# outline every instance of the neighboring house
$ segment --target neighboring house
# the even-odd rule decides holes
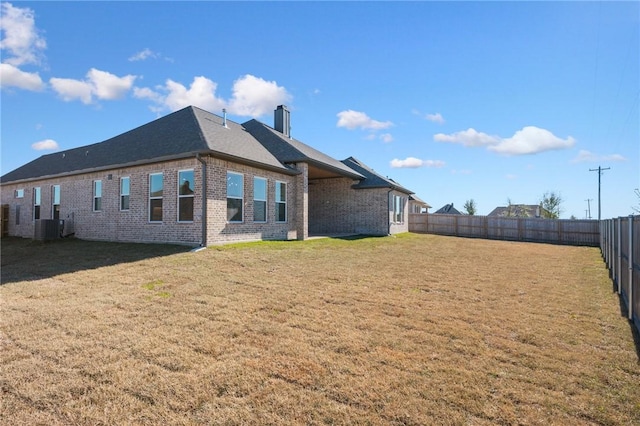
[[[42,156],[1,177],[2,205],[9,205],[9,236],[33,237],[37,219],[65,219],[65,233],[73,232],[78,238],[114,241],[183,243],[204,246],[221,242],[272,239],[306,239],[310,234],[356,233],[382,235],[408,231],[408,199],[411,191],[381,177],[353,158],[341,162],[290,137],[290,115],[285,106],[276,108],[274,129],[256,120],[239,124],[195,107],[188,107],[102,142]]]
[[[451,204],[447,204],[432,214],[450,214],[461,215],[462,213],[455,208],[453,204],[452,202]]]
[[[409,196],[409,212],[415,214],[419,214],[421,213],[428,214],[428,209],[432,207],[427,203],[414,194]]]
[[[515,217],[529,217],[534,218],[545,217],[549,217],[549,212],[541,206],[539,205],[512,204],[505,207],[497,207],[487,215],[490,216]]]

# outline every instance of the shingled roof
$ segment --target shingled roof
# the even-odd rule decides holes
[[[195,107],[190,106],[102,142],[42,156],[4,175],[0,180],[4,183],[88,172],[189,157],[198,154],[210,154],[230,160],[291,174],[299,173],[284,165],[241,125],[226,119],[226,128],[223,124],[223,118]]]
[[[322,169],[329,170],[339,175],[349,177],[356,179],[364,179],[363,175],[339,161],[293,138],[288,137],[269,126],[257,120],[253,119],[243,123],[244,128],[250,133],[273,155],[281,162],[285,164],[305,162]]]
[[[351,187],[355,189],[380,188],[388,188],[409,194],[413,194],[413,191],[409,190],[398,184],[398,183],[379,174],[365,164],[353,157],[349,157],[341,162],[360,174],[366,178]]]

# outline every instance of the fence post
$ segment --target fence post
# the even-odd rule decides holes
[[[634,266],[633,245],[633,215],[629,215],[628,220],[629,236],[628,259],[629,288],[628,295],[628,316],[629,320],[633,320],[633,270]]]
[[[618,287],[619,289],[621,286],[621,276],[622,246],[622,239],[621,241],[622,233],[622,225],[623,221],[621,216],[617,220],[618,227],[617,230],[617,248],[618,246],[617,253],[617,264],[615,268]]]

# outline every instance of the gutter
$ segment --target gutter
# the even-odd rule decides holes
[[[202,209],[201,224],[202,228],[201,247],[207,247],[207,186],[207,182],[206,163],[201,157],[199,153],[197,153],[196,158],[202,165]]]

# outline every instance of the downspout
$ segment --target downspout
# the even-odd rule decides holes
[[[202,165],[202,207],[201,224],[202,228],[201,247],[207,247],[207,186],[207,182],[206,163],[201,157],[199,153],[197,153],[196,158]]]

